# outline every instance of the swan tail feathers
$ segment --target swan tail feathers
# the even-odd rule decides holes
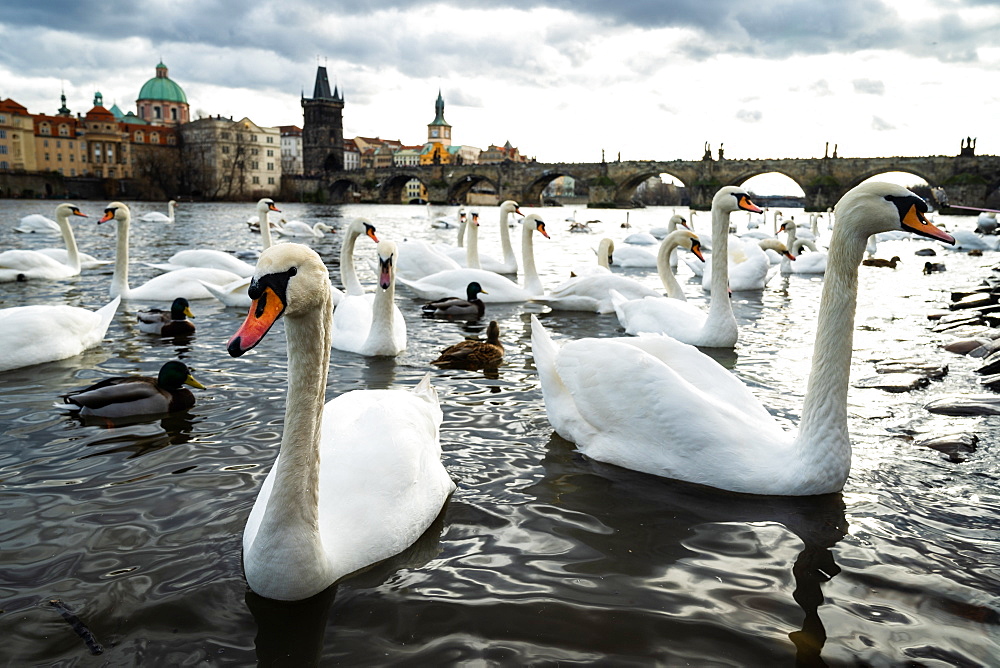
[[[610,289],[609,292],[611,303],[621,325],[627,329],[628,328],[627,315],[624,310],[624,306],[628,299],[620,293],[614,289]]]
[[[436,390],[431,383],[431,374],[427,372],[420,381],[412,390],[413,394],[420,398],[425,400],[433,404],[438,404],[438,395]]]
[[[96,311],[100,318],[98,330],[99,334],[98,340],[103,338],[112,320],[116,313],[121,301],[121,297],[117,296],[107,304]]]

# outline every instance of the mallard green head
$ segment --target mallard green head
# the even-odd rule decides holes
[[[182,320],[186,317],[195,317],[189,307],[189,303],[184,297],[178,297],[172,303],[170,312],[172,320]]]
[[[157,383],[161,388],[169,390],[179,389],[183,384],[187,384],[193,387],[201,389],[205,389],[203,385],[192,376],[189,369],[184,363],[177,361],[169,361],[162,366],[158,374]]]

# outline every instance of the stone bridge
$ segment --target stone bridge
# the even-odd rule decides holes
[[[665,173],[685,184],[693,209],[709,209],[713,194],[724,185],[739,185],[754,176],[769,173],[780,173],[790,178],[803,189],[806,209],[823,211],[835,204],[845,192],[870,177],[887,172],[906,172],[921,178],[933,187],[946,188],[951,204],[985,207],[988,199],[1000,198],[1000,156],[964,155],[954,156],[856,158],[828,157],[813,159],[716,159],[707,156],[701,160],[639,161],[589,163],[510,163],[483,165],[443,165],[399,166],[327,173],[320,181],[332,201],[358,201],[378,203],[400,203],[405,183],[412,179],[420,180],[427,189],[430,201],[436,203],[459,203],[475,187],[489,185],[502,199],[512,199],[524,205],[540,206],[542,190],[559,176],[569,176],[587,187],[591,207],[630,207],[637,187],[645,180]]]

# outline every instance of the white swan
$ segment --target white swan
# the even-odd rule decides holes
[[[14,231],[22,233],[60,234],[61,230],[58,224],[54,221],[41,214],[30,214],[21,218],[18,226],[14,228]]]
[[[732,292],[762,290],[770,279],[777,273],[777,268],[772,272],[771,262],[765,250],[772,250],[787,257],[788,249],[780,240],[773,238],[759,240],[753,239],[743,240],[737,237],[729,236],[726,247],[728,255],[727,271],[728,287]],[[702,288],[707,292],[712,292],[716,285],[712,279],[715,263],[705,266],[702,275]],[[723,246],[717,240],[715,245]],[[712,253],[714,259],[718,251]],[[688,265],[693,264],[688,259]]]
[[[797,227],[792,219],[782,224],[781,229],[787,232],[786,244],[795,261],[791,261],[787,257],[781,260],[780,268],[781,274],[824,274],[826,270],[828,261],[828,252],[818,250],[814,242],[809,239],[802,239],[797,236]],[[802,253],[803,247],[811,252]],[[866,251],[868,241],[866,239]]]
[[[112,202],[105,208],[104,215],[97,224],[113,220],[116,224],[116,253],[114,270],[110,290],[111,297],[121,296],[125,300],[172,301],[178,297],[189,299],[210,299],[214,296],[203,285],[209,283],[221,287],[242,279],[239,275],[224,270],[205,268],[187,268],[169,272],[155,277],[136,288],[131,288],[128,282],[129,266],[129,242],[130,212],[128,206],[120,202]]]
[[[74,356],[101,343],[120,303],[120,299],[116,298],[96,311],[65,305],[32,305],[0,309],[0,372],[36,364],[63,359]]]
[[[611,265],[614,261],[616,246],[611,238],[606,237],[601,239],[595,252],[597,259],[597,263],[575,268],[571,272],[571,278],[579,277],[598,274],[611,274]]]
[[[243,537],[243,563],[248,585],[259,595],[278,600],[302,600],[320,592],[344,576],[396,554],[415,542],[437,517],[455,486],[441,462],[439,435],[442,412],[428,375],[412,390],[357,390],[343,394],[324,404],[331,347],[330,334],[333,308],[328,270],[315,252],[298,243],[276,245],[260,255],[250,293],[254,301],[246,320],[227,345],[231,356],[240,356],[258,344],[278,317],[284,316],[288,351],[288,388],[280,450],[249,515]]]
[[[464,208],[460,208],[456,213],[456,219],[453,221],[446,218],[438,218],[431,221],[431,227],[437,229],[451,229],[457,227],[461,227],[466,221],[466,212]],[[430,205],[428,202],[428,216],[430,216]]]
[[[399,278],[399,282],[406,286],[422,299],[435,300],[464,293],[469,283],[475,281],[483,287],[484,303],[522,302],[541,295],[544,291],[534,262],[532,234],[536,231],[549,239],[544,222],[539,215],[534,213],[528,215],[522,222],[522,262],[524,270],[524,287],[499,274],[480,269],[461,268],[439,272],[415,281]]]
[[[461,268],[460,264],[428,242],[420,239],[410,239],[398,243],[400,257],[397,269],[397,275],[408,280],[417,280],[438,272]]]
[[[334,231],[334,228],[321,222],[318,222],[311,226],[301,221],[289,221],[274,230],[281,236],[307,238],[323,238],[325,233]]]
[[[74,204],[64,203],[56,207],[56,220],[66,246],[64,253],[67,261],[65,263],[40,250],[10,250],[0,253],[0,282],[11,282],[21,280],[50,279],[60,279],[78,275],[81,270],[81,258],[69,220],[70,215],[86,217]],[[50,251],[61,249],[44,249]]]
[[[628,299],[616,292],[612,297],[612,304],[620,323],[628,334],[652,333],[667,334],[683,342],[704,347],[733,348],[738,340],[738,329],[727,287],[729,281],[728,274],[727,249],[730,214],[738,210],[759,211],[742,189],[730,186],[719,190],[713,198],[712,211],[713,233],[719,233],[718,251],[711,255],[713,282],[708,312],[679,300],[648,297]]]
[[[160,212],[148,212],[142,215],[139,219],[145,222],[158,222],[173,223],[175,220],[175,212],[176,200],[169,200],[167,204],[168,213],[165,215]]]
[[[378,243],[378,289],[373,297],[368,294],[352,294],[350,290],[336,306],[333,318],[331,340],[334,348],[367,356],[397,356],[405,350],[407,341],[405,318],[394,302],[395,290],[395,260],[398,251],[394,242],[383,240]]]
[[[660,242],[651,234],[647,232],[637,232],[629,235],[624,239],[624,243],[636,245],[655,245]]]
[[[677,229],[677,225],[681,225],[687,229],[687,223],[686,219],[678,214],[673,214],[669,220],[667,226],[663,227],[653,227],[648,232],[661,241],[669,234]]]
[[[511,214],[523,215],[515,201],[507,200],[500,204],[499,230],[503,260],[499,260],[478,251],[478,244],[474,253],[466,250],[465,254],[460,250],[463,244],[459,243],[457,248],[448,250],[446,254],[461,266],[475,268],[479,268],[501,274],[516,274],[518,270],[517,258],[511,243],[508,223]],[[473,221],[466,225],[466,236],[474,233],[469,227],[474,224],[478,226],[478,213],[472,213]],[[477,256],[475,260],[471,259],[473,255]]]
[[[952,238],[925,220],[926,203],[905,188],[887,183],[865,183],[848,192],[837,205],[837,222],[830,244],[830,261],[822,293],[811,371],[797,434],[785,432],[740,380],[695,348],[665,336],[575,340],[557,348],[543,326],[532,315],[532,349],[550,422],[561,436],[576,443],[581,452],[594,459],[659,476],[674,478],[737,492],[772,495],[810,495],[840,492],[850,472],[851,452],[846,409],[859,269],[867,236],[882,230],[903,228],[947,242]]]

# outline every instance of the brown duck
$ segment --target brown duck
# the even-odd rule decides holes
[[[895,269],[897,264],[901,259],[897,256],[893,256],[892,260],[887,260],[879,258],[864,259],[861,263],[866,266],[883,267]]]
[[[499,339],[500,333],[497,321],[491,321],[488,327],[486,340],[464,340],[445,349],[438,358],[430,363],[446,368],[481,369],[496,368],[503,362],[504,349]]]

